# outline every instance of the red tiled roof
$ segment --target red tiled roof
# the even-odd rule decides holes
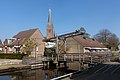
[[[94,39],[88,38],[84,38],[77,36],[76,36],[72,38],[79,42],[82,46],[87,47],[92,47],[101,48],[105,48],[105,46],[104,46],[96,40]]]
[[[33,36],[32,35],[38,28],[34,29],[32,29],[24,31],[19,32],[17,35],[13,36],[13,38],[23,38],[21,39],[26,38],[27,39],[31,37],[29,36]]]
[[[25,39],[29,39],[38,28],[34,29],[32,29],[19,32],[17,35],[16,35],[12,37],[18,39],[16,40],[10,45],[22,45],[23,44]]]

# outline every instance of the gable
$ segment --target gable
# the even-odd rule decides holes
[[[39,29],[37,29],[30,37],[30,38],[39,39],[41,41],[45,38],[43,36]]]
[[[32,29],[24,31],[19,32],[18,34],[13,37],[14,38],[16,38],[15,42],[14,40],[13,43],[10,45],[18,45],[18,42],[20,46],[21,45],[24,43],[24,40],[32,38],[39,39],[41,42],[43,39],[43,37],[41,33],[37,27],[36,29]]]

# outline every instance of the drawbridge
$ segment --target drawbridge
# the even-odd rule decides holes
[[[90,35],[88,33],[87,34],[85,30],[80,28],[79,30],[75,30],[74,32],[69,33],[60,35],[47,39],[43,40],[47,43],[48,42],[55,42],[56,44],[56,56],[52,55],[50,58],[50,56],[48,57],[44,57],[43,61],[46,62],[52,61],[55,62],[59,63],[66,62],[64,63],[78,61],[82,63],[86,63],[90,64],[99,63],[111,61],[110,60],[111,55],[108,53],[102,53],[104,52],[98,53],[93,52],[85,53],[71,53],[73,54],[69,53],[66,53],[66,39],[72,37],[77,36],[81,36],[88,35],[86,36]],[[58,49],[59,43],[63,45],[64,48],[62,52],[63,53],[59,52],[59,47]]]

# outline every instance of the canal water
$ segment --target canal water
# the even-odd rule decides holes
[[[32,70],[34,69],[29,70],[25,70],[17,72],[13,72],[7,73],[3,75],[4,74],[0,74],[0,80],[49,80],[56,77],[64,75],[70,73],[77,71],[81,70],[80,69],[80,67],[79,63],[68,63],[67,66],[67,68],[58,68],[52,67],[48,69],[49,68],[44,68],[36,69]]]

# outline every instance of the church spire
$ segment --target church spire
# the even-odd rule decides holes
[[[52,21],[52,16],[51,12],[52,14],[51,9],[49,9],[48,14],[48,19],[47,32],[47,36],[46,37],[47,39],[50,38],[54,37],[54,29]]]
[[[49,9],[48,14],[48,24],[51,25],[52,25],[52,20],[51,9]]]

